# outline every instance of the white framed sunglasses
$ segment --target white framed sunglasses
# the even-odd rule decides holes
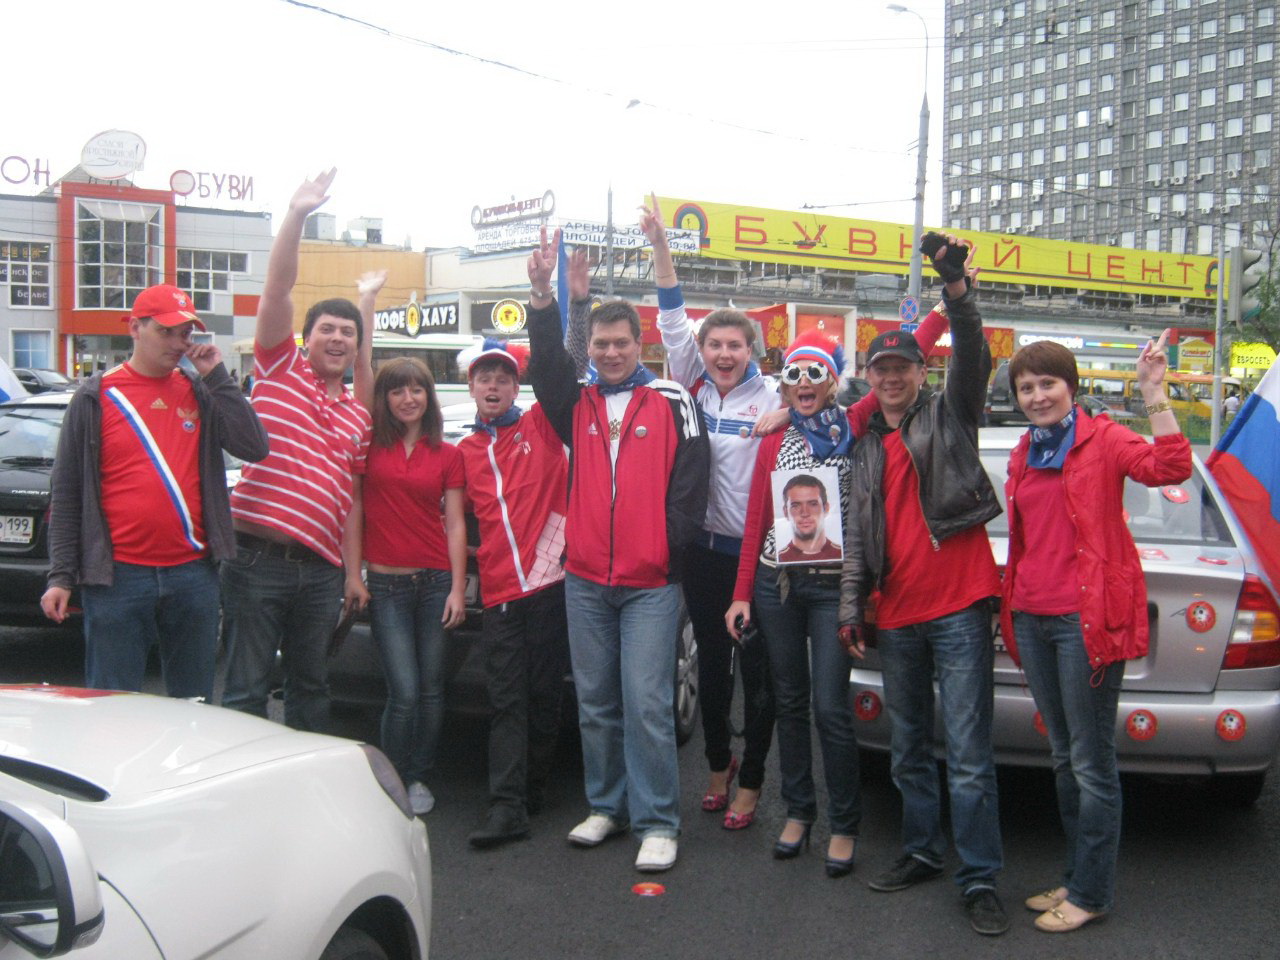
[[[828,369],[824,364],[818,363],[807,364],[789,363],[782,368],[780,375],[782,383],[792,386],[798,385],[802,377],[807,378],[811,384],[820,384],[826,381],[829,375]]]

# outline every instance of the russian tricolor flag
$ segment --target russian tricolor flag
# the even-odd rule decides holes
[[[4,358],[0,356],[0,402],[5,402],[11,399],[28,396],[30,394],[17,378],[13,371]]]
[[[1273,586],[1280,590],[1280,373],[1274,363],[1238,412],[1230,427],[1208,459],[1207,465],[1241,522]]]

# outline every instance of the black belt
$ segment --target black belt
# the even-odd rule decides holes
[[[328,562],[325,558],[311,549],[295,541],[285,543],[273,541],[240,531],[235,531],[235,538],[237,545],[257,551],[261,555],[281,558],[293,562]]]
[[[780,564],[777,569],[793,574],[817,577],[830,577],[837,578],[841,576],[843,568],[839,565],[831,566],[803,566],[792,564]]]

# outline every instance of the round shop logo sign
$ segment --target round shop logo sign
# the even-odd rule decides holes
[[[406,309],[406,334],[410,337],[416,337],[421,329],[422,317],[422,310],[415,300],[411,299]]]
[[[513,299],[505,299],[495,303],[491,313],[492,325],[498,332],[506,334],[513,334],[524,328],[526,320],[526,312],[523,304]]]

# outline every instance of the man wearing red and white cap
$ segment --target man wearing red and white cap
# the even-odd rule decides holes
[[[87,685],[99,689],[141,690],[149,647],[159,645],[167,691],[171,696],[211,698],[219,618],[218,562],[235,554],[222,451],[251,462],[267,456],[267,434],[212,343],[192,344],[192,331],[205,329],[187,295],[172,285],[157,285],[140,292],[127,319],[135,348],[128,362],[89,379],[78,389],[67,409],[52,476],[49,586],[41,601],[45,614],[59,624],[67,618],[72,589],[79,585],[84,613]],[[195,373],[178,366],[186,357]]]
[[[528,348],[491,339],[458,358],[467,366],[471,394],[477,405],[474,433],[457,445],[464,461],[467,495],[479,525],[480,543],[477,553],[484,607],[482,637],[488,691],[492,709],[489,743],[490,808],[485,820],[468,838],[475,848],[493,847],[529,835],[529,815],[540,810],[559,732],[559,708],[568,659],[563,566],[568,464],[563,444],[538,403],[525,412],[515,403],[528,358]]]

